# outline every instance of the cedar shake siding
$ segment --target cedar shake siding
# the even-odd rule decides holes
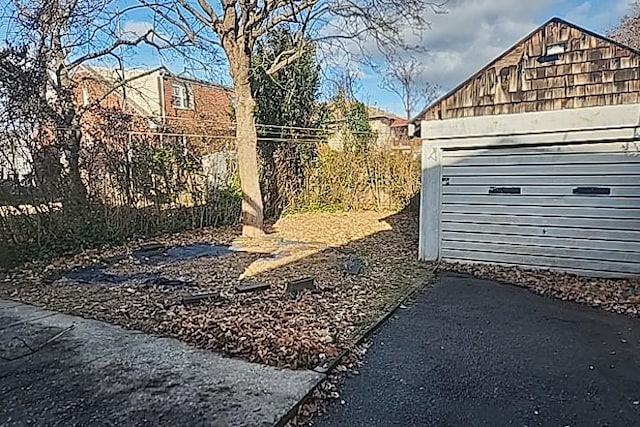
[[[640,52],[554,17],[497,59],[420,114],[415,120],[433,120],[492,115],[548,111],[622,104],[633,104],[639,102],[640,84]]]

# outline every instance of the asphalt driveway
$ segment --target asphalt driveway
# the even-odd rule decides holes
[[[359,375],[350,377],[341,389],[341,397],[330,405],[328,414],[317,421],[319,426],[481,426],[623,426],[640,425],[640,320],[612,314],[573,303],[559,301],[533,294],[524,289],[449,273],[441,274],[440,283],[424,292],[406,309],[402,310],[377,333]]]

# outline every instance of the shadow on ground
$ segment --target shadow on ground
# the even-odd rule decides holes
[[[55,313],[24,305],[0,300],[0,426],[46,425],[187,425],[272,426],[323,377],[319,374],[307,371],[289,371],[222,357],[211,352],[195,349],[178,341],[125,330],[108,324]]]
[[[94,252],[92,257],[79,258],[81,270],[73,261],[51,267],[53,280],[47,280],[42,273],[28,271],[8,277],[0,285],[0,296],[83,317],[105,321],[133,329],[177,338],[197,347],[279,367],[312,368],[327,361],[349,346],[354,338],[410,288],[427,283],[431,276],[429,267],[417,262],[417,217],[405,212],[391,215],[378,213],[332,214],[286,217],[276,227],[277,233],[264,239],[267,250],[259,244],[250,251],[222,251],[203,256],[163,259],[162,255],[151,254],[148,261],[137,259],[129,247],[123,254]],[[157,240],[163,245],[232,245],[234,236],[230,231],[211,229],[188,233]],[[235,288],[241,277],[266,284],[270,288],[260,292],[236,293]],[[287,282],[304,277],[313,277],[315,289],[292,293],[286,292]],[[84,274],[84,263],[91,265],[109,264],[96,270],[98,282],[77,281],[69,271]],[[214,294],[213,298],[191,305],[180,304],[183,297],[202,293]],[[303,242],[301,246],[290,245],[296,242]],[[108,263],[105,258],[119,261]]]

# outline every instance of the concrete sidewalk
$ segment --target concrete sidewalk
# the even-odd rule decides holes
[[[438,283],[416,297],[415,302],[382,327],[375,336],[359,375],[348,378],[340,391],[341,397],[330,405],[328,413],[317,422],[320,427],[358,426],[640,426],[640,320],[609,313],[581,305],[539,296],[521,288],[454,274],[442,274]]]
[[[270,426],[279,420],[300,399],[324,377],[311,371],[284,370],[224,357],[208,351],[196,349],[174,339],[161,338],[96,321],[65,315],[10,301],[0,299],[0,426],[45,425],[153,425]]]

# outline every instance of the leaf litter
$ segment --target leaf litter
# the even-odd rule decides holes
[[[553,297],[561,300],[577,302],[615,313],[636,317],[640,317],[640,278],[624,278],[618,279],[596,278],[587,277],[550,270],[528,268],[491,264],[441,263],[438,269],[468,274],[481,278],[489,279],[526,288],[538,294]]]
[[[131,242],[124,246],[86,251],[76,256],[57,259],[47,264],[35,262],[4,274],[0,279],[0,296],[79,316],[110,322],[124,327],[176,338],[198,347],[274,366],[296,368],[312,368],[324,363],[350,347],[354,339],[411,288],[431,282],[432,266],[416,261],[418,219],[410,213],[356,212],[350,213],[312,213],[287,216],[273,225],[273,232],[262,239],[242,239],[239,227],[200,230],[162,236],[151,241]],[[292,293],[285,292],[287,282],[313,276],[315,288]],[[256,292],[238,293],[235,286],[249,280],[268,284],[269,288]],[[74,280],[73,272],[100,267],[95,281]],[[345,263],[355,257],[362,259],[362,269],[356,276],[345,271]],[[198,256],[162,257],[176,248],[181,255],[192,253]],[[194,295],[208,296],[186,305],[181,302]],[[152,257],[139,257],[141,248],[153,251]],[[207,245],[228,250],[210,249]]]

